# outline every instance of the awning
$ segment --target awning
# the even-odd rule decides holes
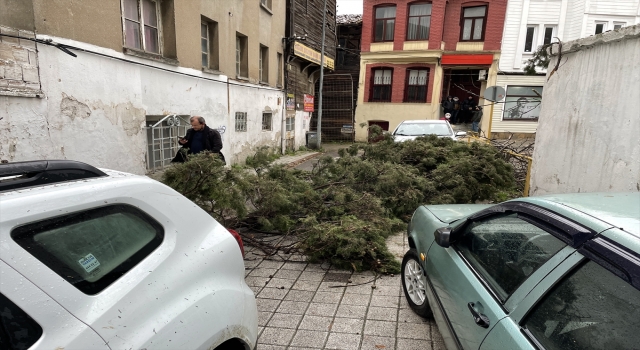
[[[320,52],[316,51],[311,48],[304,45],[298,42],[294,42],[294,54],[299,57],[303,58],[309,61],[320,65],[321,57]],[[325,55],[324,62],[325,67],[331,70],[334,70],[334,60],[330,58]]]
[[[442,55],[441,64],[444,65],[492,65],[494,58],[493,54],[467,54],[463,55],[447,54]]]

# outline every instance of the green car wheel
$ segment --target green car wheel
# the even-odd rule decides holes
[[[426,294],[428,286],[424,270],[419,261],[419,257],[415,249],[410,249],[405,255],[402,262],[402,283],[405,296],[411,308],[419,315],[425,318],[432,318],[433,314],[428,302]]]

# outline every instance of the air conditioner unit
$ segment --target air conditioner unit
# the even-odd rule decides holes
[[[487,70],[480,70],[479,72],[478,81],[486,81],[487,74]]]

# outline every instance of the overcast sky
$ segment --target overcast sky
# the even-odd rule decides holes
[[[363,0],[337,0],[337,15],[350,14],[362,14],[363,8]]]

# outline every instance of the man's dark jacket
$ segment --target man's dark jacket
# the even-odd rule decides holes
[[[225,159],[221,151],[223,145],[220,133],[216,130],[212,129],[205,125],[202,131],[204,133],[203,146],[203,150],[218,154],[222,160],[226,163]],[[196,131],[193,129],[188,129],[184,138],[188,141],[182,146],[190,149],[194,134]],[[179,157],[181,157],[180,152],[176,156],[173,161],[180,161]],[[190,150],[188,154],[191,154]]]

